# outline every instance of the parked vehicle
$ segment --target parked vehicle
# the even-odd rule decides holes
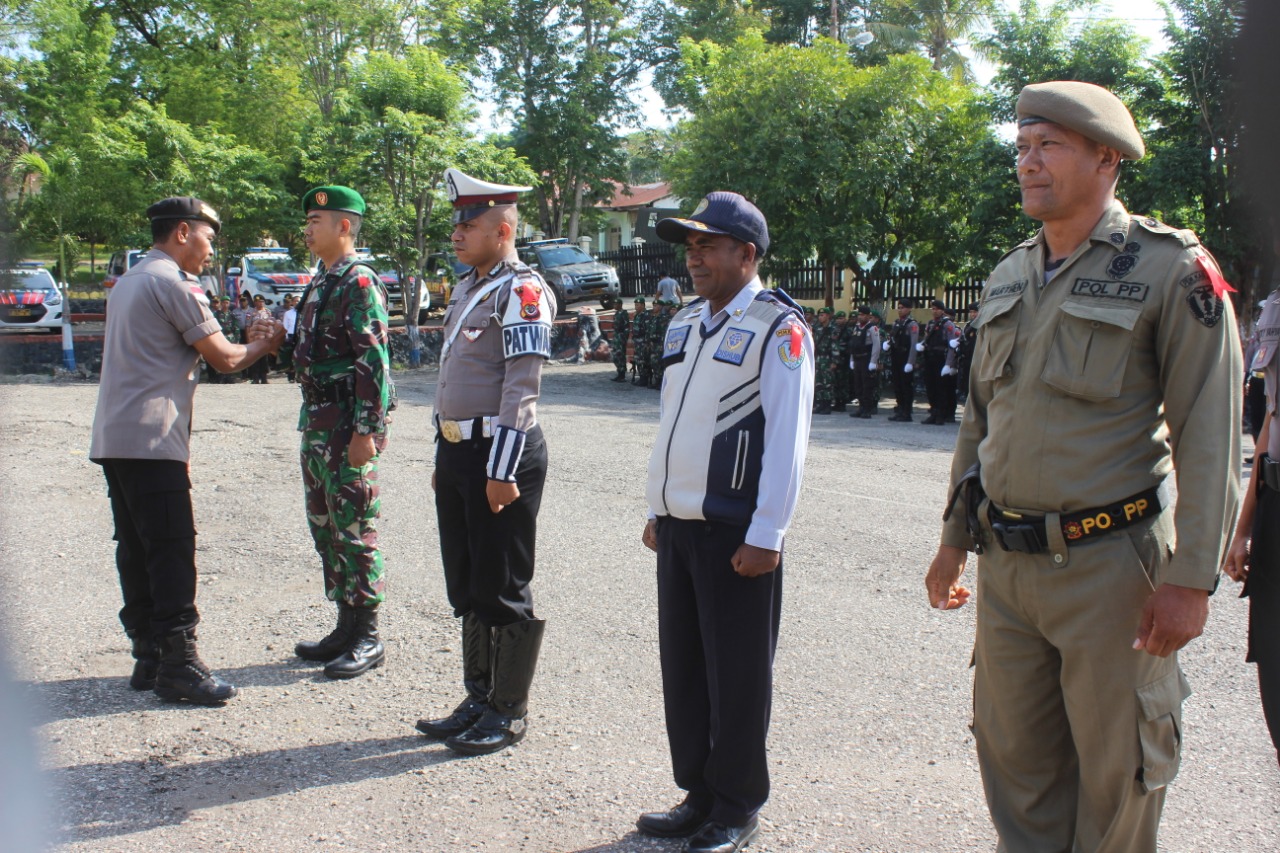
[[[127,272],[139,262],[146,255],[147,249],[128,249],[114,253],[108,263],[105,277],[102,282],[102,287],[105,299],[109,300],[112,290],[120,276]]]
[[[405,295],[396,265],[390,257],[383,255],[375,255],[369,248],[361,248],[356,250],[379,275],[387,291],[389,304],[388,311],[390,315],[405,314]],[[419,304],[418,325],[425,322],[433,303],[432,296],[425,282],[419,282]],[[411,276],[409,280],[413,281],[415,277]]]
[[[470,271],[471,267],[458,261],[452,252],[436,252],[428,256],[424,271],[425,284],[433,299],[433,304],[442,307],[447,305],[453,289],[460,278]]]
[[[551,240],[531,241],[516,247],[520,258],[531,267],[539,271],[552,289],[561,310],[573,303],[598,299],[605,309],[621,303],[619,278],[615,268],[594,259],[564,238]]]
[[[63,321],[64,299],[54,278],[44,266],[35,262],[20,262],[12,266],[0,267],[0,328],[14,328],[55,331],[60,329]]]
[[[293,259],[288,249],[271,247],[256,247],[245,250],[227,271],[225,283],[225,293],[234,301],[241,294],[248,294],[252,298],[261,295],[268,306],[282,303],[286,295],[294,294],[301,296],[314,274],[304,265]]]

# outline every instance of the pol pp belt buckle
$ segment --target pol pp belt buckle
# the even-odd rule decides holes
[[[440,419],[440,428],[441,434],[449,443],[459,443],[464,439],[460,425],[457,421]]]

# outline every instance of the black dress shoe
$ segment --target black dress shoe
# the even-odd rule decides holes
[[[637,829],[642,833],[649,836],[666,838],[677,837],[686,837],[694,834],[706,823],[707,813],[693,807],[686,801],[667,811],[641,814],[636,823]]]
[[[759,832],[758,817],[752,817],[748,823],[742,826],[730,827],[718,822],[709,822],[688,839],[682,848],[682,853],[735,853],[746,848]]]

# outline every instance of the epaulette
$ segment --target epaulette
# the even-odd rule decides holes
[[[694,310],[699,308],[706,300],[699,296],[683,306],[672,319],[673,322],[678,319],[682,320],[688,317]],[[646,310],[645,314],[650,313]]]
[[[1151,217],[1131,216],[1132,222],[1154,234],[1171,237],[1176,240],[1185,248],[1192,248],[1200,245],[1198,238],[1191,229],[1178,229],[1161,222]]]
[[[996,264],[997,266],[1016,252],[1024,249],[1028,249],[1035,246],[1037,242],[1034,236],[1014,246],[1013,248],[1001,255]]]
[[[771,303],[782,311],[795,313],[799,318],[803,319],[803,308],[781,289],[762,289],[755,298],[756,301]]]

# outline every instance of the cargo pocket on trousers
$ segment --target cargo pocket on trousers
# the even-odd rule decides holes
[[[1182,729],[1181,715],[1182,703],[1193,692],[1181,671],[1175,668],[1173,672],[1136,690],[1141,715],[1138,724],[1143,764],[1138,779],[1148,793],[1164,787],[1176,777],[1180,764]]]

